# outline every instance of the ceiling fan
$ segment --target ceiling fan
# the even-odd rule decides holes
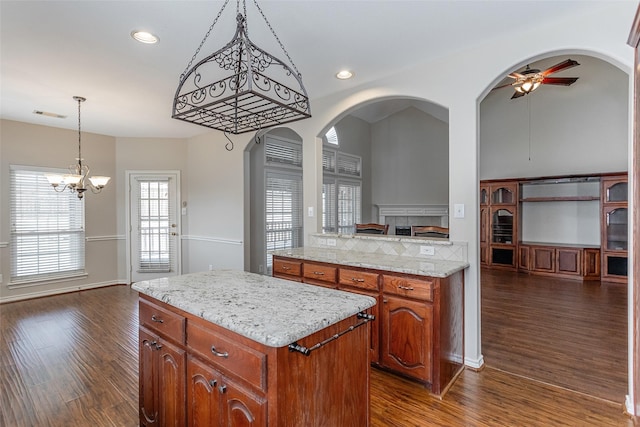
[[[514,82],[495,87],[493,90],[509,86],[513,87],[516,90],[511,99],[518,98],[530,93],[543,84],[560,85],[569,86],[577,81],[579,77],[548,77],[549,75],[575,66],[580,65],[576,60],[568,59],[542,71],[530,68],[528,64],[525,70],[518,72],[514,72],[508,75]]]

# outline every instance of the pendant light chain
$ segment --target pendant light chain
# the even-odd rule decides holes
[[[181,74],[180,79],[182,81],[186,75],[190,68],[210,34],[221,15],[229,2],[229,0],[226,0],[225,2],[212,23],[204,37],[196,51],[189,62],[183,73]]]
[[[78,97],[77,102],[78,100],[78,157],[78,163],[81,169],[82,164],[81,145],[81,103],[83,99],[84,98]]]
[[[257,0],[253,0],[256,7],[262,16],[266,24],[277,41],[280,47],[293,67],[293,68],[298,75],[301,76],[301,74],[297,68],[283,44],[277,35],[260,7],[257,2]],[[246,16],[246,10],[245,13]]]

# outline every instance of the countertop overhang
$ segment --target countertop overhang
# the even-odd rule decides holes
[[[390,254],[370,253],[346,250],[311,247],[301,247],[292,249],[276,250],[269,253],[273,255],[327,263],[333,263],[350,266],[396,272],[400,273],[445,278],[468,267],[470,263],[461,261],[452,261],[394,255]]]
[[[133,283],[132,288],[137,291],[260,343],[272,347],[283,347],[373,306],[377,303],[374,298],[362,295],[294,282],[248,272],[231,270],[216,270],[212,271],[175,276]]]

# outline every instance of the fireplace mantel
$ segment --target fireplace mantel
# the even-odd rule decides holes
[[[430,204],[432,205],[404,204],[383,204],[379,205],[375,205],[378,207],[379,223],[384,224],[386,217],[416,217],[420,216],[435,217],[440,217],[440,226],[448,226],[448,222],[449,210],[448,205]]]

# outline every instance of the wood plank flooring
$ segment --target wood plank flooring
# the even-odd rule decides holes
[[[627,290],[625,285],[594,282],[583,282],[490,269],[482,270],[482,351],[486,365],[498,369],[618,403],[623,402],[627,391]]]
[[[0,305],[0,426],[14,427],[51,426],[138,426],[137,293],[124,285],[57,296]],[[621,405],[549,385],[488,367],[480,372],[465,370],[442,401],[433,397],[422,386],[378,370],[372,369],[371,427],[453,426],[633,426],[632,420],[623,414]]]

